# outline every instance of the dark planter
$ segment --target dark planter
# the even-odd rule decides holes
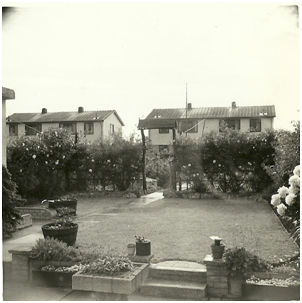
[[[147,242],[136,242],[136,255],[139,256],[147,256],[151,255],[151,241],[147,240],[145,241]]]
[[[43,271],[39,270],[40,271],[33,271],[32,274],[32,282],[37,285],[43,286],[60,287],[68,288],[72,288],[72,277],[74,273],[54,272],[47,271]]]
[[[68,200],[54,200],[54,202],[50,202],[49,204],[49,208],[55,209],[63,207],[68,207],[74,209],[76,213],[77,207],[77,200],[75,199],[70,199]]]
[[[213,259],[221,259],[223,255],[225,247],[223,244],[217,245],[215,243],[211,245],[211,247]]]
[[[78,228],[78,224],[74,223],[71,223],[71,226],[54,230],[52,229],[48,229],[47,227],[56,225],[56,223],[49,223],[42,226],[42,230],[44,238],[46,239],[47,237],[57,239],[64,242],[68,245],[71,246],[75,244],[77,235]]]
[[[245,281],[244,277],[241,275],[239,274],[232,277],[229,277],[229,297],[232,298],[238,298],[242,297],[242,292],[243,294],[242,288],[243,290],[243,285]]]

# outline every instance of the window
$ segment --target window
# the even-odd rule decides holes
[[[250,132],[261,132],[261,119],[250,119]]]
[[[114,124],[110,124],[110,134],[113,135],[114,133]]]
[[[59,127],[65,129],[73,135],[75,135],[77,130],[76,125],[76,123],[66,122],[62,123],[61,124],[60,122]]]
[[[219,121],[219,131],[221,132],[227,128],[234,130],[240,130],[240,119],[224,119]]]
[[[28,123],[26,124],[25,125],[25,135],[28,136],[33,136],[41,132],[42,130],[42,124],[40,123]]]
[[[93,122],[89,122],[91,123],[85,123],[84,126],[84,131],[85,135],[94,134],[94,126]]]
[[[169,129],[164,128],[160,128],[159,130],[159,134],[165,134],[169,133]]]
[[[195,133],[199,132],[198,131],[198,120],[184,120],[179,123],[179,128],[180,132]]]
[[[9,136],[18,136],[18,124],[9,124]]]

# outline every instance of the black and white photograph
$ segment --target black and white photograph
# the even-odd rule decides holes
[[[2,301],[300,301],[300,39],[300,1],[294,1],[89,1],[15,1],[3,0],[2,5],[2,244]]]

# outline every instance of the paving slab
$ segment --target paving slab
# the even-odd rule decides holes
[[[160,262],[156,264],[152,264],[152,267],[156,269],[162,269],[181,270],[187,270],[194,271],[194,270],[198,271],[203,270],[201,271],[206,270],[206,269],[205,265],[195,262],[186,261],[170,260],[171,261],[166,261]]]

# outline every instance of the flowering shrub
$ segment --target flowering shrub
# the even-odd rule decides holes
[[[122,272],[131,271],[133,268],[133,264],[129,259],[129,258],[121,256],[104,256],[91,263],[86,265],[82,272],[84,273],[93,274],[106,274],[113,275]]]
[[[294,232],[293,234],[295,239],[300,240],[299,230],[300,232],[300,165],[297,165],[293,171],[293,175],[289,178],[288,183],[291,186],[287,187],[283,186],[279,188],[277,194],[272,195],[271,200],[271,204],[276,210],[278,214],[286,220],[290,221],[292,223]]]
[[[12,173],[14,181],[17,183],[19,192],[22,196],[44,198],[57,198],[66,191],[75,190],[87,190],[91,184],[95,187],[100,184],[104,188],[109,185],[119,190],[126,190],[132,182],[138,179],[138,176],[141,171],[141,145],[132,141],[127,141],[117,137],[114,140],[92,144],[81,143],[75,144],[71,135],[65,129],[51,129],[34,137],[23,137],[19,138],[10,145],[8,149],[8,166]]]
[[[264,166],[273,164],[273,157],[274,151],[272,144],[274,138],[273,133],[269,132],[258,134],[259,135],[237,132],[239,131],[227,130],[224,133],[214,134],[214,133],[207,135],[200,145],[200,152],[199,156],[201,160],[201,166],[204,174],[212,185],[224,192],[228,192],[249,191],[258,192],[266,188],[272,181],[264,169]]]
[[[11,180],[11,176],[6,167],[2,166],[2,217],[3,237],[10,237],[12,233],[16,230],[16,226],[18,222],[21,218],[19,214],[17,213],[15,209],[17,197],[16,194],[16,184]]]
[[[71,246],[67,246],[67,244],[61,241],[51,238],[52,239],[39,239],[36,243],[31,252],[31,257],[35,259],[47,261],[49,260],[54,261],[81,261],[81,255],[79,250]]]
[[[226,266],[229,271],[231,276],[241,275],[246,276],[251,272],[256,271],[256,272],[260,271],[264,271],[269,268],[269,264],[257,256],[252,254],[242,247],[235,247],[233,248],[229,248],[224,252],[223,257],[224,261],[226,262]]]
[[[294,126],[294,132],[282,130],[275,132],[275,139],[273,144],[274,150],[274,164],[265,168],[267,172],[271,177],[273,181],[274,185],[274,191],[283,185],[287,184],[289,178],[292,172],[292,168],[300,164],[300,123],[295,121]]]

